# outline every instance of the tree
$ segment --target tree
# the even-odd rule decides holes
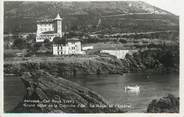
[[[20,38],[16,38],[18,39],[15,39],[13,43],[13,47],[20,49],[24,49],[28,46],[27,45],[26,41]]]
[[[27,39],[28,43],[34,43],[36,40],[36,35],[34,34],[30,34],[28,35],[26,41]]]
[[[40,42],[33,44],[33,50],[35,53],[38,49],[39,51],[39,49],[42,45],[42,43]]]
[[[52,45],[52,44],[49,39],[45,39],[44,41],[44,45],[47,49],[51,49]]]

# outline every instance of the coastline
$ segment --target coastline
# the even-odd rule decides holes
[[[4,73],[7,74],[15,74],[21,78],[28,89],[30,89],[30,85],[29,83],[34,81],[33,79],[37,77],[41,77],[42,78],[43,73],[48,74],[44,77],[47,77],[54,82],[60,79],[60,77],[65,78],[61,80],[63,80],[69,84],[71,84],[69,86],[73,85],[73,82],[64,80],[77,75],[103,74],[113,74],[136,73],[142,73],[140,72],[149,73],[170,73],[174,72],[177,73],[179,68],[177,67],[177,61],[173,62],[176,66],[165,66],[163,62],[162,64],[159,60],[159,58],[155,59],[155,53],[153,52],[145,51],[147,52],[142,52],[136,53],[133,55],[127,55],[126,58],[121,60],[109,55],[97,55],[93,56],[92,54],[89,58],[89,56],[72,56],[50,57],[46,58],[42,57],[36,57],[18,58],[14,58],[14,60],[5,61],[4,68]],[[106,101],[102,101],[104,99],[103,98],[99,98],[97,94],[92,91],[88,91],[94,93],[94,95],[97,95],[98,99],[102,99],[102,100],[97,103],[100,103],[102,102],[106,104],[106,106],[102,106],[103,108],[102,110],[98,111],[94,109],[90,110],[88,105],[87,109],[78,109],[85,112],[92,112],[90,111],[97,112],[126,112],[124,111],[118,109],[120,108],[112,106],[110,109],[107,105],[108,105]],[[27,111],[27,109],[23,108],[22,103],[20,103],[15,109],[13,112],[20,112]],[[33,108],[33,111],[44,112],[53,112],[55,111],[42,110],[39,106],[38,110],[34,110]],[[48,86],[48,85],[50,81],[46,80],[43,84]],[[78,110],[72,109],[71,108],[71,112],[78,112]],[[39,74],[39,71],[42,75],[40,76],[34,74]],[[59,112],[64,112],[63,110],[59,109]],[[86,91],[85,87],[82,91],[86,92]],[[56,89],[48,88],[54,91]],[[159,51],[158,55],[163,51]],[[65,88],[68,87],[67,89],[71,87],[65,86]],[[30,75],[26,76],[25,73]],[[145,56],[144,58],[141,56]],[[48,91],[44,91],[42,92],[46,92]],[[90,98],[91,100],[91,97],[87,97]],[[27,98],[27,93],[26,96]]]
[[[151,100],[158,99],[163,96],[166,96],[167,94],[168,93],[163,93],[163,94],[154,98],[153,97],[155,96],[151,97],[150,96],[150,101],[145,101],[148,102],[144,104],[146,104],[143,110],[142,106],[139,110],[138,108],[139,111],[134,111],[134,109],[135,109],[133,105],[125,105],[129,103],[125,101],[127,103],[124,103],[124,98],[126,101],[126,97],[122,96],[123,100],[120,103],[122,104],[118,105],[116,105],[118,104],[114,102],[114,103],[109,100],[110,98],[111,97],[107,98],[109,96],[104,95],[104,93],[101,94],[101,90],[100,92],[93,89],[91,86],[88,86],[87,85],[87,89],[89,89],[93,90],[93,92],[95,91],[95,94],[97,91],[98,96],[100,93],[102,97],[108,100],[108,101],[105,102],[109,102],[110,106],[114,105],[114,107],[121,108],[125,111],[123,112],[144,112],[145,114],[146,110],[147,106],[148,108],[148,104],[155,106],[154,105],[158,108],[158,107],[157,103],[151,104]],[[29,103],[36,102],[35,100],[37,99],[27,99],[24,97],[24,98],[21,102],[22,104],[25,103]],[[70,80],[71,86],[73,83],[75,84],[78,83],[80,86],[85,87],[86,87],[85,85],[83,85],[80,83],[79,82],[74,83],[76,81],[77,79],[71,82]],[[110,82],[108,83],[114,82],[114,81],[116,78],[115,79],[111,81],[109,78],[110,78],[111,74],[108,79],[110,80],[106,80],[104,81],[106,82]],[[66,99],[65,98],[63,102],[67,103],[68,102],[74,103],[70,100]],[[23,79],[21,78],[26,78],[28,81],[29,75],[24,75],[20,78]],[[94,106],[96,107],[101,108],[103,107],[104,109],[104,106],[100,104],[101,105],[96,105]],[[163,102],[162,100],[162,104],[163,106],[165,102],[168,106],[168,103],[169,101]],[[45,76],[43,77],[47,78],[49,77],[46,74],[48,74],[48,73],[45,74],[45,72],[44,72]],[[62,78],[58,78],[54,76],[51,76],[53,77],[48,79],[50,79],[55,78],[60,79]],[[10,113],[15,112],[15,110],[13,111],[7,111],[6,114],[7,112]],[[100,79],[101,82],[98,82],[96,81],[97,84],[102,83],[101,78]],[[17,108],[22,108],[22,106],[21,107],[19,103],[19,107],[18,105]],[[70,87],[70,85],[67,85],[65,82],[66,86],[66,87]],[[48,82],[45,82],[47,85],[51,83]],[[171,100],[176,100],[173,98],[171,98]],[[140,90],[144,92],[145,92],[145,90],[143,91],[142,89]],[[139,75],[140,74],[142,73],[138,73],[138,77]],[[153,76],[150,73],[151,77]],[[93,86],[96,87],[95,89],[99,87]],[[92,108],[94,105],[91,105]],[[27,95],[25,92],[24,94],[26,94],[25,96]],[[25,105],[23,106],[27,106],[29,105]],[[129,75],[132,73],[128,74],[130,73],[127,74]],[[21,83],[24,85],[26,84]],[[117,89],[119,85],[117,84],[118,85],[117,87]],[[175,105],[173,108],[176,107]],[[108,111],[105,112],[109,113]],[[140,77],[137,78],[140,79]],[[42,80],[42,79],[43,78],[39,79]],[[33,81],[29,82],[31,83]],[[91,82],[92,84],[94,83],[92,82]],[[102,87],[100,88],[99,86],[100,90]],[[105,92],[107,91],[105,90],[104,90]],[[122,91],[123,90],[119,91],[122,92]],[[153,107],[152,111],[154,109]],[[36,72],[32,73],[33,74]],[[102,76],[104,75],[99,75]],[[168,77],[163,77],[166,78]],[[145,87],[147,86],[142,86]],[[160,104],[159,100],[158,101]],[[171,105],[173,104],[169,104],[170,105]],[[39,70],[38,72],[40,72]],[[112,76],[114,76],[113,74]],[[120,76],[119,74],[118,76]],[[31,80],[32,78],[33,78],[32,76]],[[87,76],[86,78],[88,78]],[[103,78],[105,79],[105,77]],[[16,77],[15,79],[17,79]],[[66,81],[68,81],[67,79]],[[162,79],[161,81],[163,81]],[[57,85],[56,83],[55,85]],[[29,89],[28,87],[27,89]],[[123,95],[125,95],[124,93]],[[120,111],[119,113],[121,113]],[[114,96],[114,93],[113,94]],[[16,111],[17,113],[17,110]],[[173,110],[172,111],[173,113]],[[40,111],[39,112],[40,114]]]
[[[21,79],[26,87],[26,93],[23,100],[11,111],[9,112],[18,113],[22,112],[26,113],[28,112],[45,113],[49,113],[47,112],[56,113],[60,112],[63,113],[68,113],[66,112],[75,113],[124,113],[125,111],[118,108],[113,105],[109,105],[107,101],[97,93],[92,91],[77,84],[59,77],[55,77],[46,72],[39,70],[40,71],[28,72],[24,73]]]

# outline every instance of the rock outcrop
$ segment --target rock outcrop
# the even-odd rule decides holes
[[[57,112],[72,113],[112,113],[119,112],[117,113],[124,112],[124,111],[114,106],[108,104],[106,100],[104,100],[101,96],[94,92],[77,84],[70,81],[64,79],[60,77],[56,77],[42,70],[37,70],[39,71],[26,72],[23,74],[21,78],[26,87],[27,91],[22,102],[18,104],[16,108],[12,111],[10,112],[20,113],[18,112],[25,113],[32,113],[30,112],[39,113],[53,113]]]
[[[87,75],[90,74],[121,74],[129,72],[163,72],[179,72],[179,56],[178,51],[160,50],[145,50],[147,51],[139,52],[135,53],[131,55],[126,55],[125,59],[118,59],[109,55],[104,56],[100,55],[94,55],[92,56],[88,55],[76,57],[77,56],[72,56],[68,57],[64,56],[58,57],[42,57],[24,58],[25,60],[19,59],[21,60],[5,61],[4,68],[4,72],[10,74],[12,74],[11,73],[20,75],[24,72],[29,72],[32,70],[43,70],[55,76],[58,76],[66,78],[69,77],[79,74]]]
[[[169,93],[167,97],[163,97],[158,100],[154,99],[156,100],[152,100],[152,102],[148,105],[147,112],[150,113],[178,113],[179,111],[179,98],[177,98],[170,94]]]
[[[109,57],[101,57],[97,56],[89,58],[87,55],[84,57],[74,57],[76,56],[70,57],[53,57],[43,58],[39,57],[31,58],[26,58],[29,60],[20,60],[20,62],[14,61],[16,62],[13,62],[11,61],[4,64],[4,72],[7,73],[11,73],[15,74],[20,73],[17,75],[21,75],[24,72],[28,72],[32,70],[41,70],[39,69],[46,71],[51,74],[57,76],[63,77],[65,78],[80,74],[86,75],[89,74],[116,74],[123,73],[124,71],[123,66],[120,60],[107,56]]]

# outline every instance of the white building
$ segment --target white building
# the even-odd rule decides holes
[[[101,50],[100,53],[107,53],[111,55],[115,56],[119,59],[124,59],[127,53],[129,53],[129,50]]]
[[[37,21],[37,29],[36,38],[36,42],[44,42],[45,39],[49,39],[52,43],[53,41],[53,55],[63,55],[80,54],[85,54],[84,50],[83,52],[82,50],[81,41],[79,39],[75,38],[71,38],[67,39],[64,37],[63,38],[62,25],[62,19],[59,14],[58,14],[56,18],[54,19],[48,19]]]
[[[138,50],[101,50],[100,53],[107,53],[111,55],[115,56],[119,59],[124,59],[125,58],[127,54],[132,55],[134,55],[132,54],[138,52]]]
[[[82,50],[86,51],[87,50],[91,50],[95,48],[92,46],[84,46],[86,47],[82,47]]]
[[[81,44],[80,40],[76,38],[74,38],[66,39],[57,37],[53,39],[53,55],[65,55],[80,54],[86,54],[84,53],[86,52],[82,51]]]
[[[37,27],[36,38],[36,42],[44,42],[45,39],[50,39],[48,40],[53,41],[53,38],[56,37],[62,37],[62,19],[59,14],[58,14],[56,18],[54,19],[46,19],[37,21]]]

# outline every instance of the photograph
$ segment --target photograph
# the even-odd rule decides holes
[[[126,1],[3,1],[3,45],[3,113],[7,114],[20,113],[72,113],[76,114],[85,113],[89,114],[102,113],[121,113],[180,113],[180,77],[179,73],[180,69],[180,35],[180,16],[160,6],[154,5],[145,0],[141,1],[131,1]]]

